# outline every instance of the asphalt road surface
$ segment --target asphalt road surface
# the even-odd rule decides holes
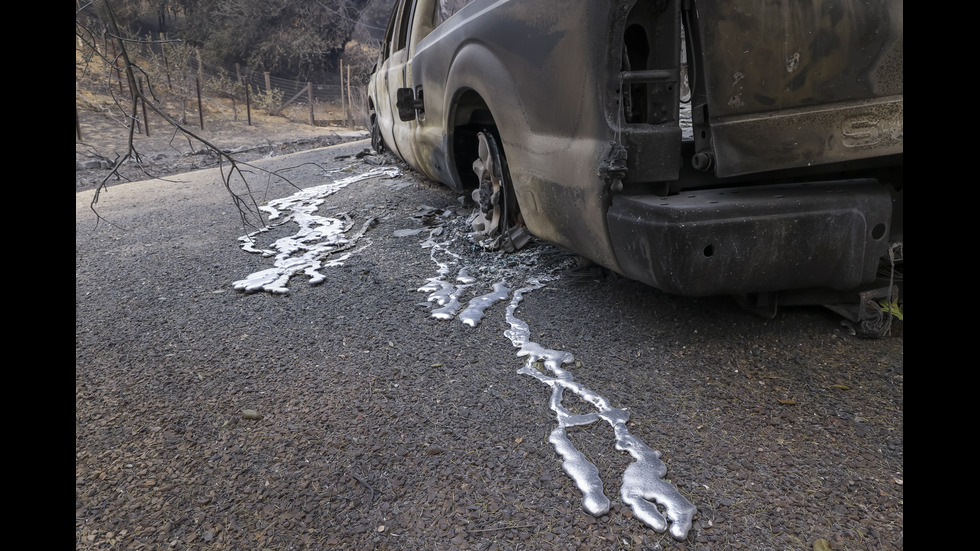
[[[76,549],[521,549],[894,550],[903,548],[903,328],[900,321],[881,340],[855,337],[829,309],[787,308],[774,319],[755,317],[727,298],[677,298],[597,270],[541,242],[513,255],[486,253],[465,239],[466,210],[451,192],[376,156],[357,157],[366,141],[255,162],[265,170],[283,170],[290,183],[257,169],[246,173],[255,205],[275,206],[301,189],[317,192],[315,213],[336,223],[321,267],[280,281],[279,292],[235,287],[251,275],[276,269],[276,257],[244,251],[240,239],[248,231],[216,169],[108,187],[91,209],[92,191],[76,193]],[[630,474],[642,463],[621,444],[623,431],[658,455],[667,472],[642,481],[681,496],[697,509],[690,527],[678,535],[648,523],[621,490],[638,487]],[[255,235],[253,247],[268,250],[302,226],[298,215]],[[494,292],[494,283],[506,285],[470,327],[451,305]],[[564,431],[582,461],[556,453],[554,434],[565,414],[582,415]],[[580,488],[574,466],[592,465],[600,487]],[[590,515],[583,491],[608,498],[608,511]],[[544,359],[561,358],[562,380]],[[658,507],[675,526],[675,509]],[[616,427],[610,411],[629,414]]]

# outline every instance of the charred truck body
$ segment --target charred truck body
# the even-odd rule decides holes
[[[474,198],[480,208],[474,227],[493,248],[519,246],[524,231],[561,245],[618,273],[668,292],[688,296],[732,295],[758,310],[775,312],[776,303],[860,305],[870,294],[899,292],[903,238],[903,6],[901,0],[623,0],[397,0],[369,91],[374,146],[388,149],[424,174]]]

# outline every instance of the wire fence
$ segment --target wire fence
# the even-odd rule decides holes
[[[196,78],[205,94],[217,93],[222,97],[230,98],[247,105],[257,107],[275,115],[281,115],[288,106],[295,113],[308,108],[310,123],[315,125],[314,108],[319,105],[332,107],[336,116],[330,120],[320,122],[353,126],[360,125],[361,117],[363,86],[350,83],[349,67],[345,73],[343,63],[336,78],[327,82],[299,81],[276,77],[267,72],[253,70],[237,65],[233,68],[210,66],[200,61],[200,55],[189,57],[187,65],[188,78]],[[226,81],[233,77],[232,83]]]
[[[237,64],[233,67],[216,67],[202,62],[200,52],[176,42],[167,42],[165,35],[153,39],[149,38],[129,55],[139,67],[139,86],[152,87],[156,97],[168,96],[182,111],[175,118],[190,121],[193,115],[187,112],[187,106],[197,105],[199,124],[204,127],[205,104],[213,111],[220,109],[219,103],[232,103],[232,118],[247,117],[250,123],[252,110],[262,110],[272,115],[285,116],[292,120],[321,126],[334,125],[362,128],[366,126],[366,92],[363,85],[351,83],[351,68],[341,65],[336,76],[324,82],[300,81],[281,78],[265,72],[252,70]],[[116,88],[109,91],[122,97],[130,94],[122,67],[109,68],[109,78],[100,81],[105,88]],[[118,59],[116,51],[100,52],[105,59]],[[101,72],[97,62],[92,64],[93,76]],[[79,50],[92,45],[83,46],[80,41]]]

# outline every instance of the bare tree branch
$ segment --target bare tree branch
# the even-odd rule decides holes
[[[153,82],[149,75],[131,59],[128,44],[142,44],[148,41],[129,38],[121,31],[115,10],[108,0],[85,4],[76,14],[93,6],[97,7],[103,26],[99,34],[76,21],[76,35],[81,43],[105,63],[110,81],[113,73],[122,76],[129,92],[129,97],[124,99],[117,96],[112,86],[108,86],[114,102],[123,118],[122,124],[127,130],[126,152],[112,160],[110,168],[96,188],[90,206],[98,220],[104,220],[96,208],[102,192],[112,178],[121,178],[120,170],[124,163],[133,161],[147,177],[154,177],[144,168],[143,159],[134,142],[139,120],[139,108],[145,107],[167,122],[174,129],[171,142],[179,136],[186,138],[190,144],[199,143],[219,158],[221,181],[239,212],[241,222],[245,228],[264,225],[262,212],[253,195],[244,167],[267,173],[295,187],[289,179],[277,172],[272,172],[238,160],[232,155],[189,128],[162,108],[155,92]],[[233,183],[240,180],[245,189],[244,193],[237,193],[233,187]],[[147,92],[140,85],[144,80],[147,84]]]

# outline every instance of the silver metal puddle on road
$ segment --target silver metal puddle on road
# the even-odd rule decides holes
[[[432,310],[431,316],[438,319],[449,320],[457,316],[465,324],[471,327],[477,326],[483,318],[487,309],[495,303],[508,298],[509,290],[503,282],[493,284],[491,292],[472,299],[463,310],[459,298],[463,292],[479,280],[469,275],[467,267],[462,267],[454,278],[459,285],[448,280],[451,264],[458,264],[460,257],[448,249],[449,242],[437,242],[434,237],[439,233],[438,229],[430,232],[428,239],[422,243],[422,247],[430,250],[430,257],[438,267],[438,276],[427,279],[427,283],[417,290],[426,293],[428,302],[434,303],[439,307]],[[439,254],[451,257],[445,261],[438,260]]]
[[[609,511],[609,501],[604,492],[598,469],[572,444],[567,435],[566,428],[591,424],[601,420],[606,421],[614,430],[617,450],[628,452],[635,460],[624,470],[621,488],[621,498],[644,524],[661,533],[667,530],[667,518],[671,523],[669,533],[677,540],[685,539],[691,526],[696,509],[675,487],[663,479],[668,469],[660,459],[660,453],[650,448],[640,439],[632,435],[626,427],[629,416],[628,410],[613,407],[607,399],[575,381],[571,373],[560,366],[574,362],[574,356],[568,352],[547,349],[529,340],[530,332],[528,326],[514,314],[525,293],[543,287],[543,279],[531,279],[528,285],[515,291],[505,317],[511,328],[504,332],[518,350],[517,357],[527,357],[525,364],[518,372],[535,378],[552,388],[550,407],[556,416],[557,426],[550,434],[549,441],[563,459],[563,468],[583,494],[583,506],[587,512],[599,517]],[[568,390],[596,408],[596,412],[585,414],[572,414],[563,404],[563,392]],[[658,503],[666,510],[666,519],[658,508]]]
[[[697,510],[675,487],[663,479],[668,471],[658,452],[630,433],[626,426],[629,416],[628,410],[613,407],[607,399],[575,381],[572,373],[561,366],[575,362],[572,353],[547,349],[530,340],[530,331],[526,323],[516,317],[515,313],[525,293],[542,288],[548,278],[532,278],[526,286],[515,291],[506,311],[506,321],[511,327],[504,333],[518,350],[517,356],[527,358],[518,373],[533,377],[552,388],[550,407],[556,416],[557,426],[550,434],[549,441],[563,460],[563,469],[572,479],[583,495],[583,509],[596,517],[609,512],[610,502],[604,492],[598,469],[568,438],[567,428],[592,424],[601,420],[606,422],[614,429],[616,449],[630,454],[634,460],[623,472],[620,498],[643,523],[659,533],[667,531],[677,540],[686,539]],[[438,276],[430,279],[419,291],[428,293],[428,300],[439,305],[431,313],[437,319],[452,319],[459,310],[459,297],[464,290],[474,284],[463,266],[456,277],[457,285],[448,280],[451,271],[450,264],[458,264],[460,257],[448,249],[448,242],[436,242],[431,235],[421,246],[429,249],[431,257],[438,267]],[[506,300],[509,291],[504,281],[494,284],[492,293],[473,298],[466,309],[457,316],[464,324],[474,327],[483,319],[485,310],[495,302]],[[595,412],[574,415],[563,404],[564,391],[572,392],[595,408]],[[436,254],[448,256],[449,260],[439,261]]]
[[[254,273],[243,279],[233,283],[234,289],[246,292],[264,291],[282,295],[290,290],[285,286],[293,276],[302,273],[308,276],[310,285],[321,283],[325,277],[321,270],[328,267],[338,266],[348,259],[354,248],[374,221],[369,217],[355,234],[348,235],[355,225],[349,217],[340,214],[338,219],[315,214],[327,197],[355,182],[377,177],[393,178],[401,174],[397,168],[381,167],[367,172],[302,190],[288,197],[272,201],[259,209],[268,213],[269,222],[278,221],[274,226],[267,226],[239,238],[244,251],[274,258],[274,267]],[[272,243],[268,250],[255,247],[255,237],[290,222],[294,222],[300,227],[294,235],[281,238]]]
[[[598,469],[568,438],[567,429],[604,421],[614,429],[616,450],[628,452],[634,460],[623,473],[620,498],[643,523],[660,533],[667,531],[678,540],[686,539],[697,509],[664,479],[667,469],[658,452],[630,433],[626,426],[630,412],[612,406],[607,399],[575,381],[571,372],[561,367],[575,361],[572,353],[548,349],[530,340],[530,331],[526,323],[516,317],[515,313],[525,293],[544,287],[548,277],[531,278],[525,286],[514,291],[506,311],[506,321],[510,327],[504,334],[518,350],[517,356],[527,358],[517,373],[533,377],[551,388],[550,407],[556,417],[557,425],[548,439],[563,460],[563,468],[583,494],[583,508],[592,515],[600,516],[609,512],[610,502],[604,492]],[[321,186],[306,189],[286,198],[270,202],[263,210],[269,213],[269,220],[280,220],[282,210],[288,212],[277,225],[294,222],[301,227],[294,235],[276,240],[268,250],[255,247],[255,237],[270,230],[268,226],[239,239],[245,251],[275,257],[275,267],[255,273],[233,284],[236,289],[249,292],[287,293],[286,283],[296,274],[305,273],[313,285],[324,280],[321,269],[342,264],[370,225],[370,219],[352,236],[347,235],[353,227],[351,220],[316,216],[316,211],[326,198],[354,182],[376,177],[396,177],[399,169],[383,167]],[[449,249],[450,241],[436,242],[439,229],[431,231],[423,244],[438,267],[438,274],[417,290],[427,294],[427,301],[435,305],[431,317],[446,320],[457,318],[470,327],[476,327],[493,304],[507,300],[510,290],[505,281],[497,281],[490,292],[473,297],[464,309],[459,301],[462,294],[479,282],[460,263],[461,257]],[[572,392],[597,410],[586,414],[573,414],[562,404],[565,391]],[[454,266],[458,267],[455,277],[450,277]]]

